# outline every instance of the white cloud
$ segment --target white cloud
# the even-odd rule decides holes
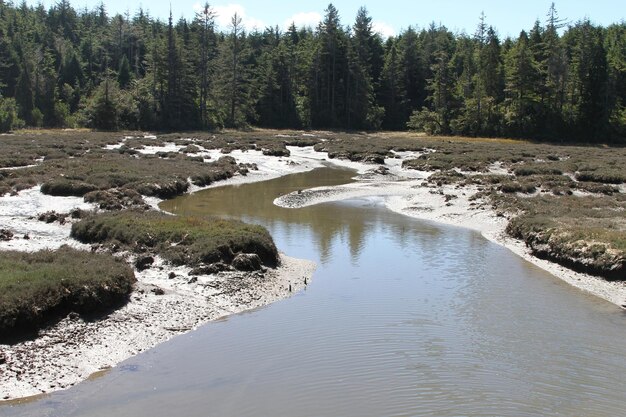
[[[229,4],[225,5],[211,6],[215,14],[215,21],[218,29],[224,30],[228,30],[231,24],[232,18],[235,13],[241,18],[243,25],[247,31],[251,31],[256,28],[256,29],[263,30],[266,26],[265,22],[259,19],[247,15],[244,7],[239,4]],[[194,4],[194,10],[201,11],[204,7],[199,3]]]
[[[301,12],[296,14],[285,20],[283,26],[286,31],[294,22],[297,28],[308,27],[315,28],[322,19],[321,13],[316,12]]]
[[[394,28],[390,25],[384,22],[378,21],[373,21],[372,24],[372,28],[373,32],[378,33],[384,38],[389,38],[387,37],[395,36],[396,32]]]

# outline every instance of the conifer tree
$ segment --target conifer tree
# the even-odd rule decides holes
[[[535,133],[536,125],[536,111],[538,103],[537,83],[539,78],[539,72],[538,65],[530,48],[528,35],[523,30],[516,43],[507,54],[505,69],[506,73],[505,106],[506,111],[504,116],[510,133],[524,136]]]
[[[384,65],[381,77],[380,99],[385,111],[385,115],[383,123],[383,128],[393,130],[400,130],[404,129],[406,123],[405,110],[405,101],[404,72],[402,68],[397,46],[397,41],[389,40]]]

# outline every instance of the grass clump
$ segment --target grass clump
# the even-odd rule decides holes
[[[522,183],[514,181],[507,181],[500,184],[499,189],[501,191],[504,193],[523,193],[530,194],[536,191],[534,184],[528,183]]]
[[[110,246],[117,245],[138,253],[148,252],[158,254],[171,263],[177,265],[199,266],[219,262],[230,264],[238,253],[253,253],[258,255],[265,266],[276,267],[279,261],[277,249],[268,231],[260,226],[246,224],[240,221],[220,219],[203,219],[172,216],[157,212],[122,211],[93,215],[72,225],[71,236],[84,243],[96,243]]]
[[[590,171],[584,171],[576,173],[576,178],[578,181],[589,182],[594,182],[608,184],[621,184],[626,182],[626,174],[624,171],[624,167],[620,170],[614,169],[601,169]]]
[[[72,311],[83,314],[101,313],[125,301],[132,290],[135,279],[132,269],[123,261],[106,254],[97,254],[63,247],[55,251],[44,251],[33,253],[6,251],[0,252],[0,340],[18,333],[32,331],[53,319]]]
[[[243,173],[247,173],[247,167],[243,166],[239,166],[234,158],[230,156],[223,156],[216,161],[208,165],[207,169],[195,175],[191,176],[191,181],[194,185],[202,187],[206,186],[218,181],[230,178],[238,172]]]
[[[41,191],[42,193],[54,196],[77,196],[79,197],[96,190],[97,186],[85,182],[61,178],[62,179],[55,179],[45,182],[41,187]]]
[[[117,189],[92,191],[84,195],[84,202],[97,204],[100,209],[105,210],[121,210],[129,208],[147,208],[147,207],[141,195],[135,190],[124,188]]]
[[[428,177],[428,181],[439,186],[445,185],[454,184],[466,179],[466,176],[463,174],[453,170],[448,170],[450,171],[436,172]]]
[[[508,201],[511,205],[521,211],[521,215],[512,219],[507,227],[507,233],[516,238],[523,240],[536,256],[548,259],[582,272],[598,275],[610,280],[626,280],[626,198],[622,193],[611,196],[591,196],[585,197],[545,195],[524,200]]]

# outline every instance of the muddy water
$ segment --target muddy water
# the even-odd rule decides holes
[[[444,416],[621,416],[626,408],[626,315],[618,308],[581,293],[471,231],[421,222],[390,212],[375,199],[320,205],[298,210],[280,209],[270,204],[276,195],[307,186],[346,182],[351,173],[326,169],[253,185],[216,189],[168,202],[163,207],[184,215],[227,215],[266,224],[280,248],[289,255],[317,260],[320,266],[307,290],[289,299],[258,310],[207,325],[131,359],[100,378],[25,406],[0,409],[0,415],[97,416]]]

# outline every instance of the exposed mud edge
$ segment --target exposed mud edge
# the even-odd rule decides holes
[[[377,181],[370,181],[332,187],[321,187],[289,194],[278,198],[274,203],[285,208],[299,208],[321,203],[348,199],[382,197],[386,206],[393,211],[424,220],[471,229],[480,232],[485,238],[505,247],[526,260],[543,269],[565,282],[585,292],[601,298],[622,308],[626,308],[626,281],[609,280],[584,271],[576,271],[568,263],[561,264],[559,259],[545,259],[525,244],[523,240],[513,238],[505,232],[509,219],[494,211],[491,205],[484,201],[472,201],[470,197],[478,191],[472,187],[457,188],[453,185],[434,186],[425,184],[420,180],[405,179],[405,181],[389,182],[382,177]]]
[[[72,316],[41,332],[37,339],[12,345],[0,345],[0,403],[13,404],[15,400],[69,388],[99,371],[109,368],[134,355],[216,319],[267,305],[301,291],[311,280],[317,265],[311,261],[292,258],[281,253],[279,268],[269,269],[263,274],[256,272],[233,272],[190,279],[185,268],[172,268],[159,262],[151,269],[137,273],[138,283],[129,303],[101,320],[91,322]],[[172,271],[176,277],[170,279]]]

